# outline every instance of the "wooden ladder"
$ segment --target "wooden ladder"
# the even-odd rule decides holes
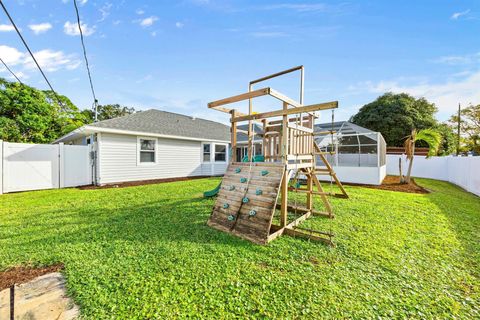
[[[325,153],[321,151],[320,147],[318,145],[315,141],[313,141],[315,150],[316,152],[315,154],[320,156],[320,158],[323,163],[325,167],[326,168],[319,168],[315,167],[314,172],[315,175],[326,175],[331,176],[335,183],[338,187],[340,189],[341,193],[333,193],[328,194],[328,195],[340,198],[344,198],[348,199],[349,197],[347,193],[332,167],[328,161],[325,156]]]

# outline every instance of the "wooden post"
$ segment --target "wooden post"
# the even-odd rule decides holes
[[[252,155],[253,157],[252,146],[252,122],[250,119],[248,122],[248,138],[247,153],[248,159],[249,161],[253,161]],[[253,103],[251,97],[249,100],[249,115],[252,115],[253,109]],[[253,91],[252,90],[252,84],[249,84],[249,92]]]
[[[231,150],[232,148],[231,162],[235,162],[239,160],[236,159],[236,154],[237,134],[237,123],[232,121],[231,123],[232,127],[231,128]],[[237,110],[233,109],[231,111],[231,119],[233,120],[236,116],[236,111]]]
[[[281,148],[281,154],[282,160],[285,166],[285,168],[282,180],[282,186],[281,190],[282,194],[281,201],[281,215],[280,213],[281,226],[284,227],[287,225],[288,219],[288,183],[289,173],[287,169],[288,159],[287,161],[288,151],[288,116],[284,114],[282,125]],[[288,104],[284,102],[283,105],[283,110],[287,110]]]
[[[262,145],[262,154],[264,157],[265,161],[269,161],[266,158],[267,154],[266,149],[266,137],[267,121],[268,120],[264,119],[262,121],[263,128]]]
[[[311,169],[307,171],[307,188],[309,192],[307,194],[307,199],[306,206],[309,211],[311,211],[313,208],[313,183],[312,174],[314,174],[314,168]]]
[[[282,179],[281,188],[281,206],[280,221],[280,225],[281,227],[285,227],[287,225],[288,221],[288,185],[289,171],[285,168]]]

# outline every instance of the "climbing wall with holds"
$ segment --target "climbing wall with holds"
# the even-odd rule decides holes
[[[272,221],[285,166],[281,164],[263,163],[234,163],[229,165],[222,181],[221,187],[211,216],[208,222],[208,225],[219,230],[231,233],[235,235],[259,244],[265,244],[269,235],[270,228]]]

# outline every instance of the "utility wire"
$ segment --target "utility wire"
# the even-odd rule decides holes
[[[12,71],[4,61],[1,57],[0,60],[5,67],[16,79],[19,83],[23,85],[22,81],[18,78],[16,74]]]
[[[94,106],[95,122],[97,121],[97,101],[95,92],[92,80],[91,73],[87,56],[83,33],[81,26],[81,24],[77,2],[76,0],[73,0],[77,18],[77,22],[80,34],[81,42],[87,71],[91,90],[94,101],[93,106]]]
[[[2,0],[0,0],[0,4],[2,7],[5,13],[9,19],[27,50],[44,78],[51,90],[54,94],[56,98],[58,103],[61,105],[61,101],[59,97],[46,76],[29,47],[15,23],[12,18],[4,4]]]

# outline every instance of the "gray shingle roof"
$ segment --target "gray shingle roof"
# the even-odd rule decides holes
[[[215,140],[230,141],[230,128],[223,124],[212,121],[154,109],[148,110],[117,118],[102,121],[91,124],[89,126],[122,130],[177,136],[209,140]]]

